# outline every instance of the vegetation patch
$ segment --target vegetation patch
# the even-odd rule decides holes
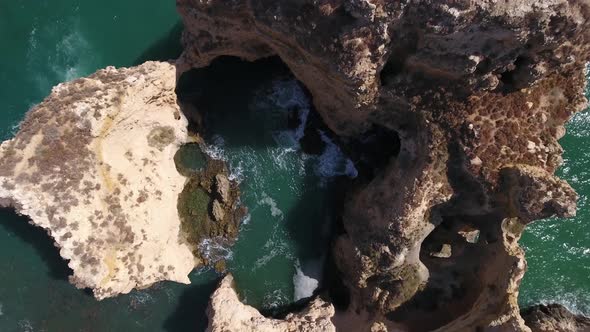
[[[147,137],[148,142],[149,146],[159,149],[161,151],[167,146],[175,141],[175,133],[174,129],[170,126],[161,126],[155,128],[151,130]]]

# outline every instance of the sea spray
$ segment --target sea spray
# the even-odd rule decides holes
[[[294,293],[294,301],[298,301],[302,299],[307,298],[312,296],[314,291],[318,288],[319,282],[315,279],[303,273],[299,260],[296,260],[295,264],[295,268],[296,272],[293,277]]]

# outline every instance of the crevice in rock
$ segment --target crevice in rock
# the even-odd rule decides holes
[[[500,82],[502,83],[500,87],[502,93],[507,94],[518,90],[525,87],[527,83],[523,75],[530,75],[530,70],[529,66],[531,62],[529,58],[523,55],[518,55],[514,62],[509,66],[507,70],[500,74]]]
[[[396,41],[391,43],[391,47],[388,58],[383,67],[379,73],[379,78],[382,86],[386,86],[392,83],[407,70],[406,65],[407,60],[418,50],[419,34],[417,30],[408,31],[404,30],[404,35],[400,36],[396,35],[391,39]]]
[[[487,247],[490,242],[497,242],[497,235],[488,227],[498,223],[498,215],[490,215],[470,216],[461,215],[449,216],[442,216],[442,221],[427,237],[422,243],[420,255],[421,262],[427,267],[429,275],[427,283],[415,294],[413,298],[388,315],[391,320],[408,326],[411,331],[430,331],[440,327],[456,319],[470,310],[485,286],[483,275],[483,265],[490,262],[483,258],[491,256],[491,249]],[[430,318],[424,321],[425,316]]]
[[[375,123],[371,128],[355,138],[347,139],[344,147],[354,162],[356,167],[359,172],[359,179],[370,181],[391,162],[393,158],[397,157],[400,151],[401,143],[399,135],[396,131]]]

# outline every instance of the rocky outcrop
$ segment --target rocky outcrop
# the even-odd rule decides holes
[[[353,144],[377,131],[392,133],[379,142],[380,150],[392,153],[380,158],[387,161],[350,191],[343,215],[344,232],[335,243],[333,255],[351,297],[347,312],[335,316],[335,326],[343,330],[438,331],[527,331],[517,306],[518,286],[527,266],[517,242],[525,225],[539,218],[574,215],[577,196],[568,184],[552,175],[561,162],[561,148],[557,141],[564,133],[563,124],[576,112],[584,108],[584,67],[590,56],[590,4],[583,0],[507,1],[410,1],[346,0],[297,1],[213,1],[176,0],[186,28],[183,37],[185,50],[177,65],[181,71],[206,65],[218,55],[231,55],[251,60],[277,54],[312,94],[315,107],[329,127],[346,143]],[[449,248],[441,258],[429,254],[442,247]],[[463,234],[476,232],[469,242]]]
[[[173,158],[179,146],[188,141],[187,122],[176,103],[176,70],[174,64],[149,62],[137,67],[116,69],[109,67],[90,76],[56,86],[44,101],[29,111],[14,139],[2,143],[0,150],[0,203],[14,207],[18,213],[29,216],[33,224],[45,228],[54,239],[62,257],[68,261],[73,273],[70,280],[79,288],[92,288],[96,297],[100,299],[151,285],[157,281],[166,280],[189,283],[188,274],[195,266],[195,260],[188,245],[180,240],[180,221],[176,206],[176,201],[187,179],[177,172]]]
[[[302,332],[306,331],[329,332],[335,332],[336,330],[331,320],[335,312],[334,307],[330,304],[325,302],[319,298],[313,300],[304,311],[290,314],[283,319],[277,319],[267,318],[260,314],[255,308],[241,303],[236,292],[233,287],[233,277],[229,274],[221,282],[219,286],[212,296],[207,311],[209,319],[209,325],[206,331],[217,332],[233,331],[248,332]]]
[[[586,332],[590,331],[590,318],[580,315],[576,315],[572,313],[563,306],[558,304],[550,304],[548,305],[539,305],[528,308],[522,311],[522,315],[528,327],[534,332]]]

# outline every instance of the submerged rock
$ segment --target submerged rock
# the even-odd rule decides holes
[[[18,213],[29,216],[32,223],[46,229],[60,249],[60,253],[73,271],[70,281],[80,288],[91,288],[98,299],[129,292],[134,288],[143,288],[164,279],[189,284],[188,274],[196,265],[191,249],[179,236],[181,223],[176,206],[177,199],[185,185],[186,178],[177,172],[173,157],[179,147],[188,141],[187,122],[180,112],[174,91],[176,84],[176,67],[170,63],[148,62],[137,67],[116,69],[111,66],[90,76],[56,86],[45,100],[30,110],[14,138],[1,144],[0,151],[0,203],[14,207]]]

